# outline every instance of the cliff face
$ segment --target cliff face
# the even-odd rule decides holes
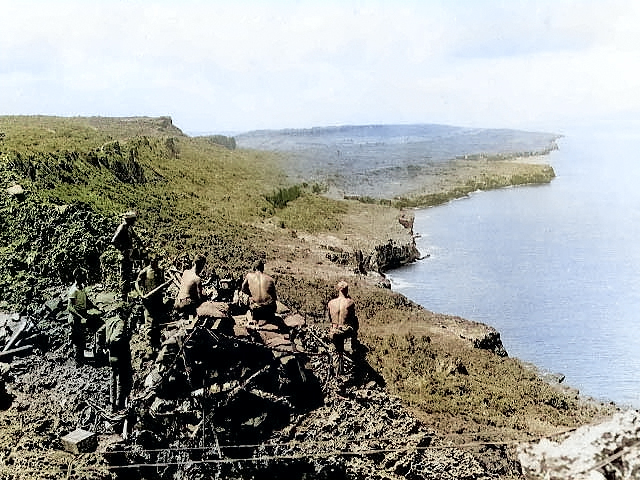
[[[420,254],[416,247],[414,239],[409,243],[400,244],[394,241],[390,240],[385,244],[376,247],[368,265],[368,270],[382,272],[408,264],[420,258]]]
[[[325,247],[330,250],[326,255],[327,259],[337,264],[344,265],[353,265],[356,273],[365,274],[369,272],[376,272],[381,274],[386,271],[406,265],[419,259],[421,255],[416,246],[413,231],[413,227],[415,215],[410,211],[400,211],[393,219],[383,217],[382,221],[389,221],[383,226],[374,224],[377,219],[369,219],[373,230],[379,234],[374,238],[368,238],[369,241],[356,244],[344,243],[329,245],[324,239]],[[362,223],[355,214],[349,219],[355,224]],[[381,242],[380,239],[387,237],[386,241]]]
[[[376,246],[370,259],[368,266],[368,270],[375,271],[381,273],[413,262],[420,258],[420,253],[416,246],[413,228],[415,217],[413,211],[402,210],[398,218],[398,222],[404,229],[405,237],[398,239],[389,239],[386,243]]]
[[[356,273],[365,274],[369,272],[376,272],[381,274],[386,271],[406,265],[420,258],[420,254],[413,241],[402,243],[390,239],[387,243],[378,245],[369,251],[357,250],[350,252],[335,248],[330,248],[331,251],[326,254],[326,258],[336,264],[348,266],[353,266]]]

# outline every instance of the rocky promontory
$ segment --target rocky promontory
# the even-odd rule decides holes
[[[524,479],[514,446],[587,424],[604,412],[601,406],[582,402],[575,393],[555,389],[517,359],[508,357],[494,328],[460,318],[431,312],[385,287],[384,271],[417,259],[410,209],[399,209],[380,187],[378,199],[356,192],[359,199],[347,199],[318,178],[298,179],[287,171],[288,153],[237,148],[230,139],[213,136],[190,138],[165,118],[107,118],[0,117],[0,202],[3,248],[0,252],[1,310],[30,320],[44,341],[28,340],[30,348],[4,356],[8,367],[2,369],[6,394],[1,416],[0,472],[8,478],[130,478],[201,478],[228,473],[228,478],[415,478]],[[108,365],[73,365],[64,308],[64,292],[70,287],[72,270],[80,265],[87,269],[92,292],[98,304],[114,292],[119,257],[109,242],[124,210],[138,210],[137,230],[147,249],[160,257],[166,269],[184,267],[197,252],[208,258],[204,278],[240,281],[257,257],[266,260],[266,271],[275,278],[279,299],[307,328],[298,338],[304,350],[291,355],[276,355],[238,335],[243,323],[210,322],[202,335],[227,369],[207,364],[207,389],[191,388],[185,368],[166,378],[181,388],[158,390],[153,364],[134,348],[135,383],[141,407],[127,424],[136,434],[124,439],[121,418],[103,417],[108,395]],[[346,280],[357,306],[362,350],[353,359],[360,373],[352,383],[331,377],[326,346],[326,306],[339,280]],[[538,171],[540,166],[513,166],[514,158],[483,158],[468,169],[455,169],[455,162],[475,159],[444,159],[420,165],[420,181],[428,178],[459,196],[482,175],[487,189],[532,179],[521,171]],[[319,403],[296,409],[289,393],[293,371],[321,379],[322,388],[302,390]],[[80,454],[63,450],[61,438],[81,427],[99,434],[97,450]],[[8,343],[19,341],[12,329],[12,322],[3,334]],[[404,165],[400,177],[414,176],[416,165]],[[479,132],[462,131],[468,139],[478,139]],[[273,409],[251,409],[246,405],[273,405]],[[307,353],[309,362],[289,361]],[[381,164],[376,180],[389,170]],[[389,143],[383,150],[398,149]]]

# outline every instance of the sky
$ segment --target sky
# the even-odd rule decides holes
[[[514,128],[553,131],[592,122],[635,120],[640,110],[640,3],[635,0],[534,0],[302,1],[286,0],[76,1],[0,0],[0,115],[115,116],[171,116],[174,124],[186,133],[236,133],[253,130],[341,125],[434,123],[476,127]]]

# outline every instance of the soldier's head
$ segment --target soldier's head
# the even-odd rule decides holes
[[[159,265],[158,264],[159,261],[157,256],[153,254],[150,254],[148,258],[149,264],[151,267],[155,268]]]
[[[117,302],[114,306],[114,310],[118,316],[119,315],[122,319],[127,319],[129,315],[129,309],[126,303],[124,302]]]
[[[263,259],[259,259],[255,261],[253,267],[254,271],[264,272],[264,261]]]
[[[338,292],[343,294],[346,296],[348,293],[348,286],[347,282],[343,281],[340,281],[337,285],[336,287]]]
[[[74,269],[73,274],[72,272],[73,280],[78,283],[83,283],[85,282],[87,277],[86,272],[83,268],[77,267],[79,268]]]
[[[195,271],[196,273],[200,273],[203,269],[206,263],[206,257],[201,254],[197,254],[194,260],[194,265]]]
[[[137,214],[134,210],[126,212],[123,215],[123,219],[126,223],[131,224],[135,222],[137,218]]]

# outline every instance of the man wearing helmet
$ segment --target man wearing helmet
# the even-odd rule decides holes
[[[111,242],[120,252],[120,288],[122,297],[122,301],[128,301],[128,294],[131,290],[131,286],[133,273],[133,257],[134,241],[142,247],[142,243],[133,228],[137,218],[136,211],[128,211],[123,215],[121,224],[117,228]]]

